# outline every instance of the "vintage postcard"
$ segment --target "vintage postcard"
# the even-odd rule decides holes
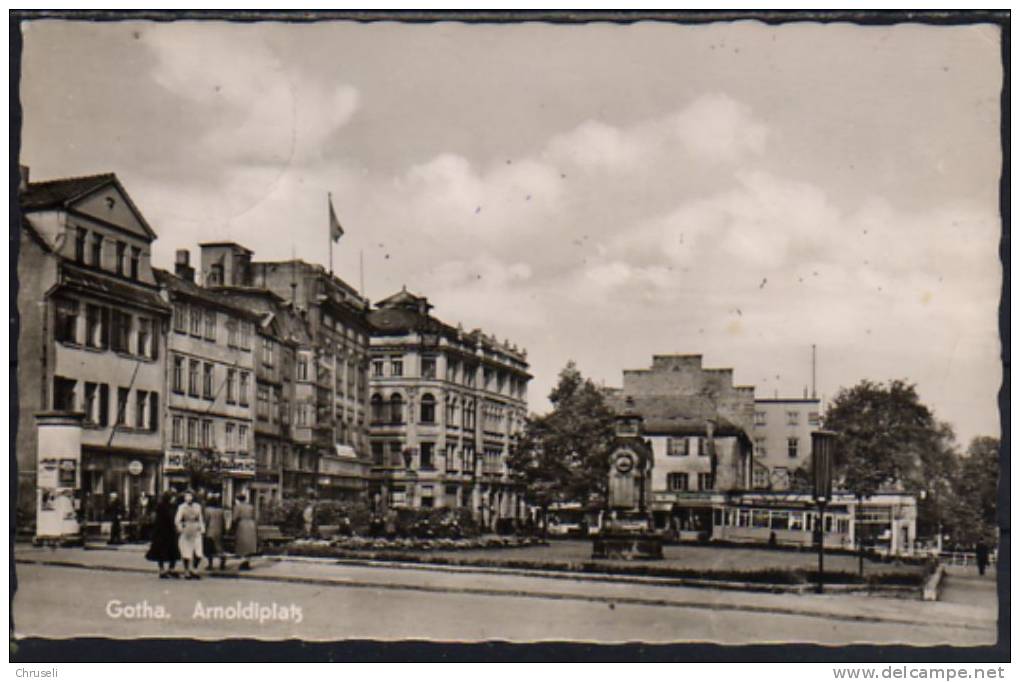
[[[871,21],[833,15],[585,15],[256,17],[23,15],[14,28],[20,53],[17,214],[10,231],[17,249],[16,422],[12,424],[13,552],[12,653],[26,640],[177,638],[200,640],[670,644],[986,647],[999,642],[1000,492],[1002,349],[1000,334],[1003,151],[1004,17],[992,14],[899,15]]]

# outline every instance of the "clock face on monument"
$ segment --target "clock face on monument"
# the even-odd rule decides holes
[[[619,473],[628,473],[634,469],[636,457],[630,450],[618,450],[614,455],[614,466]]]

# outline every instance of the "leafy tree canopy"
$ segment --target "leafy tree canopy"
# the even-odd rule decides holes
[[[609,464],[608,460],[614,435],[614,415],[606,403],[602,391],[589,379],[584,378],[574,363],[570,362],[560,373],[558,382],[549,395],[553,408],[547,415],[529,417],[520,442],[509,458],[509,465],[517,480],[523,484],[530,503],[545,507],[556,501],[575,501],[583,503],[597,503],[605,497]]]
[[[914,386],[898,379],[882,384],[865,380],[850,389],[841,389],[826,412],[825,427],[840,434],[836,472],[843,487],[861,498],[870,497],[882,489],[894,486],[917,486],[933,466],[942,467],[947,449],[947,438],[951,439],[951,431],[937,423],[930,409],[921,403]]]

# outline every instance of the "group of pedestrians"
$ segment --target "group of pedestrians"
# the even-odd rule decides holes
[[[172,489],[164,492],[156,507],[151,533],[151,543],[145,558],[158,564],[160,579],[181,577],[175,570],[177,561],[182,561],[185,579],[192,580],[200,579],[198,572],[205,558],[208,562],[208,569],[212,570],[215,558],[219,560],[219,570],[225,570],[227,557],[224,542],[228,532],[225,511],[217,494],[211,494],[200,504],[191,489],[182,492],[180,500]],[[250,568],[249,558],[257,553],[257,529],[254,509],[243,493],[238,496],[232,511],[230,527],[235,542],[234,553],[242,559],[239,568],[243,570]]]

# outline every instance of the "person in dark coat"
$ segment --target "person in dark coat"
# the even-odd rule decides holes
[[[233,508],[232,523],[235,536],[235,552],[242,560],[239,569],[246,570],[250,568],[249,557],[256,554],[258,542],[254,508],[247,501],[246,494],[242,493],[237,496],[237,502]]]
[[[976,561],[979,573],[981,576],[985,575],[986,569],[989,564],[989,546],[984,542],[982,541],[977,543],[976,548]]]
[[[175,522],[176,507],[173,491],[165,491],[156,506],[152,532],[151,542],[145,558],[158,563],[160,579],[179,577],[175,570],[176,562],[180,559]],[[164,570],[164,564],[168,565],[168,569]]]
[[[219,570],[224,570],[226,566],[226,557],[223,542],[225,531],[225,518],[224,511],[220,504],[219,497],[215,492],[208,496],[204,511],[206,534],[206,556],[208,560],[208,568],[212,570],[214,557],[219,557]]]
[[[121,523],[124,515],[124,509],[116,492],[112,492],[109,496],[107,507],[107,516],[111,524],[110,538],[108,544],[113,545],[123,544]]]

